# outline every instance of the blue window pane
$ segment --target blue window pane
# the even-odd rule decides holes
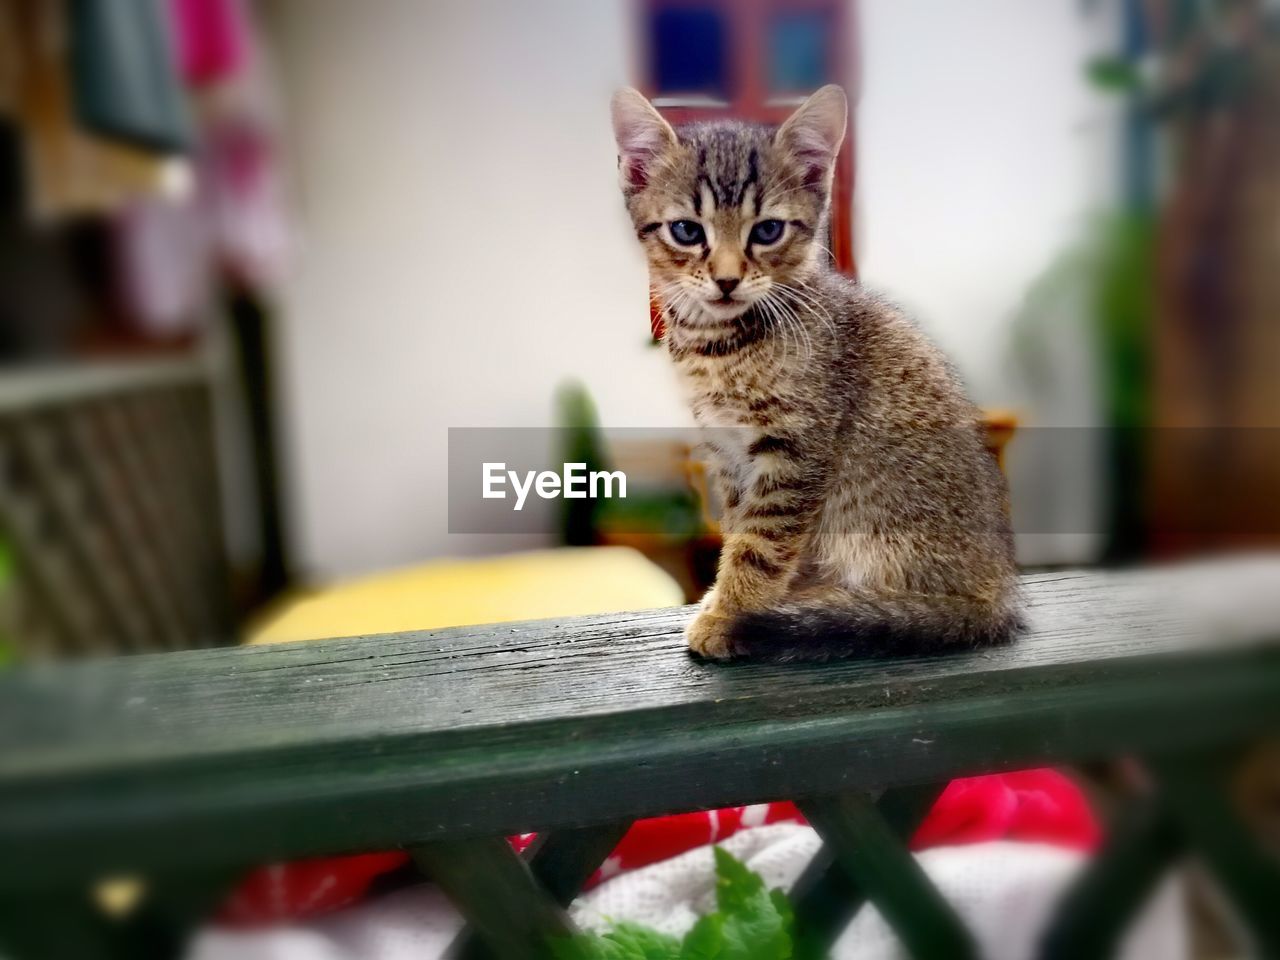
[[[778,15],[770,21],[768,39],[769,87],[772,94],[793,94],[808,93],[830,81],[827,35],[829,29],[828,18],[821,12],[799,12]]]
[[[656,10],[650,22],[650,75],[659,94],[699,94],[721,97],[727,96],[725,23],[721,14],[714,9],[691,7]]]

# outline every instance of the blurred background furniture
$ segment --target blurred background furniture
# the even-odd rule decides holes
[[[209,375],[198,361],[177,360],[12,372],[0,381],[0,531],[10,556],[2,638],[10,654],[34,657],[170,649],[232,643],[236,634],[231,578],[225,551],[220,480],[214,439]]]

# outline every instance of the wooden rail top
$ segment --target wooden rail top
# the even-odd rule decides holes
[[[199,650],[16,669],[0,675],[0,864],[0,891],[124,871],[248,864],[278,858],[383,849],[432,839],[552,828],[713,806],[911,783],[1042,763],[1225,742],[1280,721],[1280,638],[1280,562],[1259,561],[1245,580],[1192,570],[1039,574],[1025,578],[1031,630],[1011,647],[939,657],[801,666],[701,664],[688,658],[680,632],[689,608],[247,648]],[[1238,618],[1232,589],[1271,608]]]

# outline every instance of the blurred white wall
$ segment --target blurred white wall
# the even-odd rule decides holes
[[[629,75],[627,12],[621,2],[476,0],[430,3],[419,0],[283,0],[273,10],[302,224],[297,274],[285,292],[281,342],[295,553],[304,571],[322,577],[451,553],[499,549],[510,544],[488,537],[448,536],[444,455],[449,426],[537,426],[551,423],[554,386],[570,375],[587,381],[609,426],[685,422],[662,352],[648,347],[647,281],[617,190],[607,98]]]
[[[1052,303],[1036,305],[1040,349],[1051,358],[1052,377],[1022,375],[1010,361],[1011,328],[1031,284],[1086,233],[1090,216],[1113,203],[1118,179],[1118,102],[1088,87],[1083,69],[1091,57],[1114,49],[1118,14],[1108,4],[1086,5],[1073,0],[971,0],[960,4],[926,0],[862,0],[863,91],[858,116],[859,154],[855,225],[861,277],[906,307],[954,359],[977,401],[1014,410],[1023,422],[1010,447],[1008,464],[1019,559],[1025,564],[1080,563],[1095,560],[1102,546],[1102,411],[1089,334],[1089,293],[1077,285]]]
[[[292,540],[302,573],[320,579],[443,555],[503,549],[513,542],[447,534],[444,455],[449,426],[531,426],[549,424],[553,388],[568,376],[586,382],[608,427],[682,424],[687,421],[661,351],[647,348],[646,276],[617,195],[607,95],[631,76],[631,6],[623,0],[423,2],[419,0],[272,0],[267,7],[285,105],[301,232],[295,272],[282,293],[279,345]],[[1092,100],[1079,78],[1097,26],[1081,19],[1077,0],[975,0],[959,5],[926,0],[863,0],[864,77],[859,122],[858,248],[864,278],[915,310],[956,359],[982,402],[1017,403],[998,368],[1007,325],[1028,284],[1066,240],[1098,190],[1100,136],[1089,129]]]
[[[1086,214],[1108,200],[1117,176],[1111,155],[1114,139],[1109,103],[1084,83],[1084,65],[1099,49],[1112,17],[1106,12],[1086,18],[1078,0],[976,0],[964,3],[938,3],[927,0],[862,0],[864,90],[858,117],[859,139],[857,226],[861,277],[907,306],[959,364],[979,402],[1001,404],[1011,400],[999,368],[1004,334],[1029,285],[1080,231]]]

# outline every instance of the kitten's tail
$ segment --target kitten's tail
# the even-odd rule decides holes
[[[1015,596],[998,603],[960,596],[858,593],[842,592],[827,597],[798,599],[769,610],[738,614],[730,628],[731,647],[736,656],[768,662],[821,661],[839,659],[874,659],[969,650],[1012,642],[1025,626]]]

